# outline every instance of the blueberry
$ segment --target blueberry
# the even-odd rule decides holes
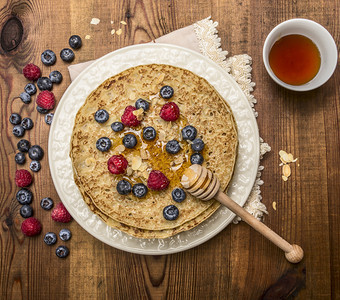
[[[51,50],[45,50],[41,55],[41,59],[42,63],[48,66],[54,65],[56,61],[56,57],[55,53]]]
[[[21,152],[20,152],[16,154],[15,157],[15,161],[16,163],[21,165],[25,163],[26,161],[25,154]]]
[[[111,140],[109,138],[105,137],[102,137],[98,139],[96,143],[96,148],[100,151],[104,152],[109,150],[110,149],[112,144],[111,145]]]
[[[117,184],[117,187],[116,188],[118,193],[122,195],[126,195],[130,193],[132,188],[130,183],[128,181],[124,180],[120,180]]]
[[[182,136],[184,140],[189,140],[193,141],[196,138],[197,132],[196,128],[190,125],[189,125],[185,127],[184,127],[181,132],[182,132]]]
[[[30,142],[28,140],[22,139],[17,143],[17,147],[19,151],[24,152],[28,152],[30,147],[31,147]]]
[[[202,139],[197,138],[195,139],[194,139],[192,144],[191,145],[192,150],[196,152],[198,152],[202,151],[205,145]]]
[[[71,48],[75,49],[79,49],[82,45],[82,41],[80,36],[76,35],[72,35],[69,39],[69,44]]]
[[[109,113],[105,110],[103,109],[99,109],[101,110],[96,111],[95,116],[95,120],[99,123],[105,123],[109,118]]]
[[[61,59],[66,62],[71,62],[73,61],[75,56],[73,51],[72,50],[68,48],[65,48],[61,50],[60,55]]]
[[[41,169],[41,165],[39,161],[35,160],[32,160],[30,164],[30,168],[33,172],[37,172]]]
[[[25,133],[25,129],[20,125],[17,125],[13,127],[13,131],[12,131],[14,135],[14,136],[18,137],[22,137]]]
[[[173,96],[174,92],[173,88],[169,86],[165,85],[167,86],[163,86],[160,90],[160,93],[161,97],[165,99],[169,99]]]
[[[135,106],[137,109],[141,108],[145,111],[148,111],[149,109],[149,103],[145,100],[141,98],[140,98],[135,102]]]
[[[32,202],[33,196],[32,192],[29,189],[23,188],[17,192],[16,197],[17,201],[22,205],[29,204]]]
[[[54,117],[54,113],[48,113],[47,115],[46,113],[44,120],[45,118],[45,123],[49,125],[53,124],[52,123],[53,117]]]
[[[28,104],[31,102],[31,97],[27,92],[23,92],[19,95],[21,96],[19,96],[23,103]]]
[[[37,91],[37,89],[35,85],[36,84],[30,83],[28,83],[25,87],[24,89],[26,93],[30,95],[34,95]]]
[[[9,120],[12,125],[19,125],[21,122],[21,117],[20,115],[16,113],[12,113],[10,116]]]
[[[49,245],[54,245],[56,243],[57,239],[57,238],[56,234],[52,232],[49,232],[45,234],[44,238],[44,242],[48,245],[51,246]]]
[[[38,87],[41,91],[46,90],[51,91],[53,86],[53,84],[51,80],[47,77],[40,77],[39,79],[38,77],[37,84]]]
[[[46,114],[50,111],[39,106],[36,106],[36,110],[40,113],[42,114]]]
[[[204,160],[203,156],[199,153],[193,153],[190,158],[191,163],[193,164],[197,164],[202,165],[202,164]]]
[[[50,210],[53,206],[54,204],[52,199],[48,197],[46,197],[42,199],[40,203],[40,206],[45,210]]]
[[[181,150],[179,142],[176,140],[170,140],[172,141],[168,141],[166,145],[166,151],[171,154],[176,154]]]
[[[60,258],[66,258],[69,254],[69,249],[65,246],[58,246],[56,250],[56,255]]]
[[[146,140],[151,141],[155,139],[156,137],[156,130],[152,127],[150,126],[143,129],[143,138]]]
[[[112,123],[111,125],[111,129],[116,132],[119,132],[123,130],[124,128],[124,127],[123,123],[117,121],[117,122]]]
[[[177,219],[179,215],[179,211],[177,207],[174,205],[168,205],[170,206],[166,206],[163,210],[163,215],[165,219],[170,221],[175,220]]]
[[[61,83],[62,79],[63,79],[62,75],[59,71],[55,70],[56,71],[52,71],[49,75],[49,79],[50,79],[52,83],[57,83],[57,84]]]
[[[33,124],[34,125],[32,120],[29,118],[28,117],[24,118],[21,122],[21,126],[26,130],[29,130],[33,128]]]
[[[142,183],[137,183],[139,184],[135,184],[132,189],[133,194],[137,197],[140,198],[144,197],[147,193],[148,192],[148,188]]]
[[[32,216],[33,214],[33,210],[31,206],[26,204],[27,205],[23,205],[20,209],[20,215],[24,218],[28,218]]]
[[[70,230],[66,229],[61,229],[59,233],[59,235],[60,239],[64,241],[68,241],[71,237],[72,235]]]
[[[185,191],[181,188],[175,188],[172,192],[172,199],[177,202],[179,203],[185,200],[186,199],[186,195]]]
[[[38,145],[35,145],[31,147],[28,152],[29,156],[32,160],[41,160],[43,158],[44,154],[44,152],[42,148]]]
[[[132,134],[126,134],[123,139],[123,144],[125,147],[130,149],[135,147],[137,143],[137,138]]]

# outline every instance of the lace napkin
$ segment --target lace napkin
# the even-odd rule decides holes
[[[254,112],[255,117],[257,117],[257,113],[254,108],[256,100],[252,94],[255,83],[251,81],[251,69],[252,58],[246,54],[238,55],[227,57],[228,52],[221,49],[221,45],[217,30],[218,23],[211,20],[211,16],[191,25],[172,32],[156,39],[151,43],[164,43],[178,45],[199,52],[208,57],[227,71],[235,80],[239,85],[245,94]],[[258,219],[261,220],[264,213],[268,214],[266,207],[261,201],[262,199],[260,187],[263,183],[261,179],[261,173],[264,168],[260,165],[258,169],[257,176],[254,185],[246,203],[245,202],[244,208]],[[72,81],[89,65],[94,62],[92,61],[69,66],[69,72]],[[263,155],[271,150],[270,146],[260,138],[260,161]],[[237,223],[241,220],[237,215],[232,222]]]

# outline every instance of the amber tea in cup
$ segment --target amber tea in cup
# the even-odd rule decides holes
[[[269,54],[269,63],[272,70],[279,79],[288,84],[295,85],[301,85],[306,83],[313,79],[317,74],[320,68],[321,62],[320,52],[314,42],[310,39],[303,35],[295,34],[291,34],[282,37],[273,44]]]

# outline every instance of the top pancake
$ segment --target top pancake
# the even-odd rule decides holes
[[[190,165],[191,148],[189,143],[182,140],[181,129],[188,124],[197,128],[198,135],[205,143],[203,154],[205,160],[204,165],[213,171],[221,181],[221,188],[226,188],[232,176],[237,152],[237,133],[236,124],[230,107],[211,85],[204,79],[187,70],[167,65],[152,64],[134,67],[124,71],[106,80],[90,94],[76,116],[71,142],[70,156],[72,160],[76,182],[82,194],[86,194],[94,205],[106,216],[122,224],[146,230],[160,230],[176,228],[196,218],[206,211],[213,204],[214,200],[204,202],[193,197],[187,193],[187,198],[181,203],[173,202],[171,195],[172,188],[180,187],[180,178],[185,168]],[[161,170],[170,180],[170,186],[162,192],[149,191],[145,198],[139,199],[133,195],[123,196],[116,191],[116,183],[123,178],[134,184],[138,182],[146,182],[148,175],[152,169]],[[126,106],[133,105],[139,97],[150,101],[150,110],[146,112],[140,126],[136,128],[125,128],[123,132],[113,132],[110,125],[119,120]],[[166,84],[174,88],[174,95],[169,101],[175,102],[179,107],[181,115],[176,122],[166,122],[159,117],[160,108],[167,101],[159,97],[159,89]],[[129,162],[129,167],[126,175],[112,175],[107,168],[107,161],[113,155],[122,153]],[[137,135],[138,142],[136,149],[122,149],[122,140],[127,132]],[[167,221],[163,216],[163,208],[171,204],[176,205],[180,212],[177,220]],[[173,139],[180,141],[182,149],[177,155],[170,155],[165,150],[166,142]],[[144,141],[141,135],[142,127],[153,126],[157,132],[156,140],[152,142]],[[111,138],[112,146],[108,152],[101,152],[96,149],[96,141],[103,136]],[[109,111],[110,119],[103,124],[96,123],[94,115],[99,108]]]

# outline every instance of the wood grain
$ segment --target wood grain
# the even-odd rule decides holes
[[[262,60],[262,46],[267,35],[274,26],[287,19],[298,17],[311,19],[323,25],[332,35],[339,47],[339,1],[288,1],[222,0],[103,1],[1,0],[0,5],[0,96],[1,123],[0,152],[1,159],[0,176],[0,299],[261,299],[340,299],[339,218],[340,214],[340,187],[339,183],[340,147],[339,121],[340,117],[339,84],[339,67],[325,85],[316,90],[305,93],[290,92],[274,84],[265,70]],[[18,112],[23,116],[30,116],[34,122],[34,129],[24,135],[33,144],[40,144],[47,153],[48,127],[32,103],[24,106],[18,97],[27,82],[22,75],[22,69],[29,61],[39,65],[45,76],[56,69],[63,73],[64,81],[52,90],[59,100],[70,82],[66,64],[59,59],[54,67],[45,67],[40,61],[40,54],[47,49],[52,49],[58,54],[62,48],[67,47],[69,35],[78,34],[83,38],[83,47],[76,52],[75,63],[97,58],[111,51],[125,46],[148,41],[211,15],[214,21],[218,21],[222,47],[231,55],[247,53],[253,57],[253,81],[257,84],[254,93],[257,100],[258,122],[260,134],[273,150],[264,157],[262,196],[270,214],[264,218],[264,223],[288,240],[301,245],[305,251],[305,258],[299,265],[293,266],[284,259],[280,250],[245,224],[230,225],[217,236],[200,246],[182,253],[164,256],[145,256],[126,253],[108,246],[92,237],[74,222],[65,226],[72,231],[73,237],[67,244],[72,254],[65,260],[58,259],[54,253],[56,247],[49,247],[43,243],[43,234],[33,238],[24,237],[20,230],[22,220],[15,196],[17,189],[14,183],[14,173],[18,167],[14,161],[18,139],[14,137],[8,118],[12,112]],[[40,198],[48,196],[59,202],[48,168],[48,160],[45,154],[40,172],[34,175],[34,183],[31,188],[34,195],[33,207],[36,216],[43,223],[43,233],[50,231],[58,232],[64,225],[53,222],[49,213],[39,207]],[[281,149],[291,152],[300,159],[292,167],[292,175],[286,183],[282,181],[278,153]],[[110,30],[122,28],[122,35],[111,35]],[[102,21],[96,26],[89,24],[94,16]],[[12,22],[10,29],[3,29],[6,22]],[[277,211],[272,209],[272,201],[277,201]],[[19,20],[22,25],[22,39],[19,23],[12,20]],[[91,39],[85,40],[85,35],[91,35]],[[22,168],[28,168],[27,162]]]

